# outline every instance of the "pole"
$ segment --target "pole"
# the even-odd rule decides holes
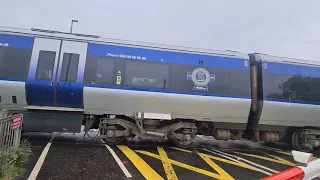
[[[72,20],[71,22],[70,33],[72,33],[73,28],[73,24],[74,22],[78,22],[78,20]]]

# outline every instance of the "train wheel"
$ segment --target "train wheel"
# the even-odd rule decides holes
[[[193,145],[193,141],[181,140],[173,138],[172,141],[174,144],[174,145],[184,149],[188,149],[192,147]]]
[[[300,137],[302,130],[300,130],[302,129],[298,130],[293,134],[292,139],[292,145],[295,150],[305,152],[309,152],[313,150],[313,148],[310,144],[304,143]]]
[[[103,142],[109,145],[117,145],[123,142],[125,138],[126,137],[114,137],[110,138],[101,138]]]
[[[195,137],[195,136],[191,131],[191,129],[182,129],[178,130],[179,135],[185,136],[182,138],[180,137],[179,139],[177,138],[176,137],[175,133],[172,134],[171,139],[175,146],[177,146],[181,148],[187,149],[192,147],[193,145],[193,141]]]
[[[104,143],[111,145],[117,145],[121,143],[125,140],[125,137],[123,136],[113,137],[114,133],[113,129],[114,130],[122,130],[122,129],[116,126],[107,126],[109,127],[100,129],[100,135],[107,135],[103,137],[105,138],[101,138]]]

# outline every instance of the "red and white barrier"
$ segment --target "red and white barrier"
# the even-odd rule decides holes
[[[317,177],[318,176],[320,176],[320,159],[318,159],[311,161],[313,158],[312,154],[308,153],[304,153],[295,151],[293,151],[294,159],[299,162],[307,165],[305,166],[297,166],[292,168],[273,175],[262,179],[260,180],[310,180]]]

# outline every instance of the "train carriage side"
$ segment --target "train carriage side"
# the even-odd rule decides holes
[[[270,56],[261,54],[252,54],[250,56],[252,61],[257,63],[259,77],[258,82],[258,89],[260,109],[260,113],[259,126],[271,125],[276,126],[280,130],[278,131],[285,130],[286,134],[283,139],[293,144],[295,149],[307,151],[320,145],[319,137],[320,133],[316,130],[320,128],[320,98],[319,94],[320,90],[320,62],[315,62]],[[299,137],[301,133],[310,137],[312,139],[304,138],[300,139]]]
[[[10,34],[0,33],[0,109],[8,109],[12,111],[18,111],[23,110],[23,107],[27,105],[25,87],[26,82],[28,75],[30,61],[32,52],[33,42],[34,38],[31,36],[26,36]]]
[[[85,71],[84,84],[84,107],[87,114],[98,115],[108,114],[123,115],[133,117],[135,112],[162,114],[168,115],[169,119],[185,119],[196,120],[196,123],[199,128],[199,132],[208,135],[215,135],[219,139],[230,139],[232,135],[229,130],[235,130],[238,136],[238,130],[244,130],[247,122],[251,101],[250,72],[249,58],[246,54],[226,52],[224,55],[214,54],[205,54],[150,48],[123,46],[105,44],[89,43],[88,48],[88,54]]]

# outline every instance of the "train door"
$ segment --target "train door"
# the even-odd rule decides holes
[[[35,38],[31,60],[28,78],[26,85],[27,101],[28,105],[39,106],[52,106],[76,108],[83,108],[82,97],[82,83],[85,61],[87,50],[87,43],[75,42],[51,39],[39,38]]]
[[[84,69],[87,51],[87,43],[75,42],[67,41],[63,41],[62,43],[59,63],[56,84],[56,94],[57,106],[62,107],[83,108],[83,84]]]

